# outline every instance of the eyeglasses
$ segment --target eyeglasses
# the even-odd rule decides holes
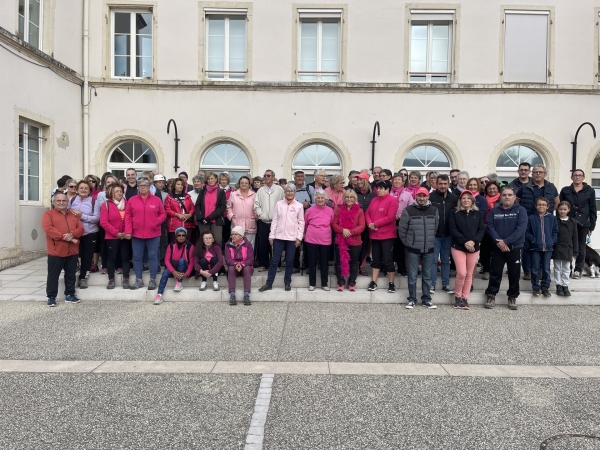
[[[262,177],[268,178],[272,176],[271,174],[266,174]]]
[[[535,171],[531,173],[535,174],[533,175],[538,174],[545,174],[545,172],[543,171]]]
[[[70,188],[76,188],[76,185],[69,185],[71,186],[67,186]]]
[[[54,203],[68,203],[68,200],[54,200]]]
[[[180,237],[187,237],[187,235],[185,234],[178,234],[175,236],[179,238]]]

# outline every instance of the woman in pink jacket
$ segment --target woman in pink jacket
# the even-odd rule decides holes
[[[285,291],[291,291],[291,279],[293,271],[293,265],[296,248],[301,244],[304,232],[304,209],[302,204],[295,199],[296,189],[295,184],[291,183],[284,187],[284,199],[277,202],[274,210],[269,237],[269,241],[273,247],[273,253],[268,272],[268,277],[266,283],[258,290],[261,292],[272,289],[272,285],[277,272],[277,268],[282,254],[285,249],[286,256],[284,281],[285,287]]]
[[[105,231],[105,241],[107,248],[107,269],[109,281],[106,289],[114,289],[115,285],[115,263],[118,254],[121,256],[123,275],[123,280],[122,285],[123,289],[129,289],[130,263],[131,254],[130,249],[130,244],[125,237],[125,221],[124,223],[125,211],[127,202],[123,195],[123,189],[119,184],[115,184],[108,187],[106,191],[106,201],[102,203],[100,215],[100,225]]]
[[[189,232],[196,227],[194,218],[195,210],[195,206],[190,196],[187,192],[185,182],[181,179],[177,179],[171,186],[169,195],[165,198],[164,205],[167,216],[167,222],[168,242],[175,242],[175,230],[180,227],[184,227]]]
[[[315,291],[316,279],[317,261],[320,265],[321,283],[321,288],[325,291],[329,291],[328,282],[328,259],[332,238],[331,225],[334,213],[332,208],[328,207],[326,204],[329,199],[327,194],[323,189],[318,189],[314,194],[315,204],[306,211],[304,216],[305,226],[305,247],[307,252],[307,256],[309,269],[309,291]]]
[[[387,273],[389,281],[388,293],[395,293],[395,286],[394,282],[395,270],[393,259],[393,247],[396,236],[395,220],[398,208],[398,201],[389,194],[392,184],[387,180],[383,181],[379,181],[376,185],[378,196],[372,200],[366,212],[365,219],[369,232],[370,238],[372,242],[372,280],[369,284],[368,291],[374,291],[378,288],[376,282],[381,269],[385,269]]]
[[[227,217],[232,223],[232,227],[241,226],[245,231],[244,236],[254,248],[257,229],[257,220],[254,209],[255,192],[250,188],[251,182],[248,176],[242,176],[239,180],[239,189],[231,193],[227,203]]]
[[[129,287],[133,290],[143,286],[142,274],[143,270],[142,261],[145,249],[147,249],[150,272],[150,279],[147,290],[154,290],[157,286],[155,278],[159,267],[159,261],[158,257],[162,223],[166,220],[166,214],[161,199],[150,193],[150,182],[148,178],[142,177],[137,180],[138,194],[131,197],[127,203],[125,213],[125,236],[132,239],[133,260],[136,277],[136,282]]]

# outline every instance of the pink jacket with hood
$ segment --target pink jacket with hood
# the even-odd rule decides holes
[[[277,202],[275,206],[269,239],[275,239],[293,241],[297,239],[302,240],[304,233],[304,209],[302,204],[294,199],[289,205],[286,198]]]
[[[232,192],[227,203],[227,216],[232,222],[232,227],[237,226],[242,226],[247,234],[257,234],[257,220],[254,211],[255,192],[250,189],[245,199],[238,190]]]

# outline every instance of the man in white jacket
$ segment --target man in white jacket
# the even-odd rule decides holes
[[[260,265],[259,272],[263,272],[268,270],[270,262],[271,245],[269,241],[270,230],[276,203],[284,198],[284,191],[281,186],[274,184],[275,178],[275,173],[271,170],[266,170],[264,174],[265,185],[260,188],[256,194],[254,202],[254,211],[257,218],[258,260]]]

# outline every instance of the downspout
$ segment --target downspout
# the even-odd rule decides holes
[[[90,92],[88,84],[89,72],[89,0],[83,0],[83,63],[82,67],[83,75],[83,141],[83,156],[82,169],[83,169],[82,178],[89,172],[89,102]]]

